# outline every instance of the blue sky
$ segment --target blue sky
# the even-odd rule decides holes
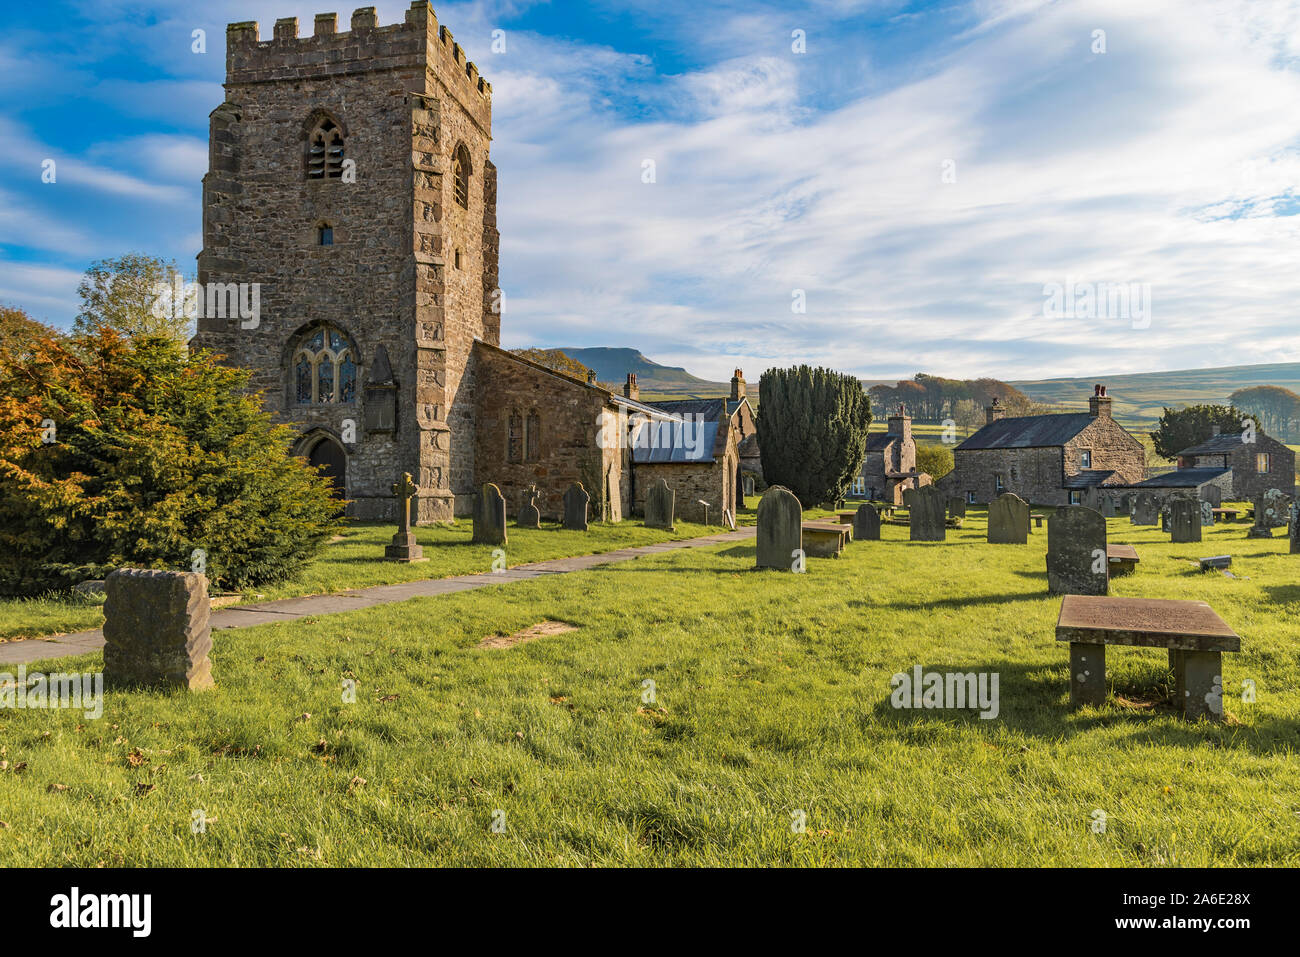
[[[435,3],[436,12],[494,85],[494,161],[500,169],[504,346],[629,346],[712,379],[805,360],[880,379],[925,372],[1018,379],[1300,360],[1300,3],[1265,0],[1006,0],[911,3],[900,0]],[[0,299],[64,327],[76,313],[76,283],[90,261],[135,249],[169,257],[190,271],[201,243],[200,180],[206,168],[207,115],[222,99],[225,23],[258,19],[265,40],[275,19],[337,10],[343,29],[353,9],[273,0],[205,3],[101,0],[12,7],[0,54]],[[1044,315],[1046,284],[1137,283],[1150,291],[1150,321]],[[406,2],[377,4],[381,24],[401,21]],[[206,30],[207,53],[192,53],[192,30]],[[43,160],[56,160],[57,182],[41,182]],[[506,52],[490,52],[495,29],[505,30]],[[641,182],[645,159],[655,160],[656,182]],[[794,30],[806,35],[806,53],[792,50]],[[802,290],[807,312],[792,312],[795,290]]]

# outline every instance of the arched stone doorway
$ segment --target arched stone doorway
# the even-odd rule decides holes
[[[309,462],[318,472],[332,482],[335,498],[342,500],[347,497],[347,458],[344,449],[331,437],[325,436],[317,439],[311,446],[307,457]]]

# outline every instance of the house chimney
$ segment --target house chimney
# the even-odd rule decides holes
[[[624,396],[629,399],[634,400],[638,400],[639,396],[639,391],[637,383],[637,377],[635,373],[628,373],[626,382],[623,389]]]
[[[1098,384],[1094,389],[1094,394],[1089,400],[1090,414],[1094,417],[1111,419],[1111,399],[1107,394],[1106,386]]]
[[[896,412],[888,417],[887,434],[900,436],[906,443],[911,437],[912,418],[906,413],[904,405],[900,403]]]
[[[731,393],[730,397],[732,401],[738,401],[746,396],[746,384],[743,375],[743,371],[737,367],[734,372],[731,382]]]
[[[991,424],[996,420],[1004,417],[1005,409],[1001,404],[999,398],[995,396],[990,405],[986,407],[986,425]]]

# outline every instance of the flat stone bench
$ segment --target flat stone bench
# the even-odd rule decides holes
[[[1035,526],[1042,529],[1046,515],[1041,513],[1031,513],[1030,517],[1033,521]]]
[[[1228,555],[1214,556],[1198,559],[1199,568],[1202,573],[1212,569],[1225,569],[1231,566],[1232,558],[1229,554]]]
[[[857,513],[856,509],[851,510],[845,509],[836,511],[836,523],[852,525],[856,519]],[[826,521],[830,521],[828,518]]]
[[[1223,519],[1229,521],[1236,521],[1240,514],[1240,510],[1229,508],[1215,508],[1211,510],[1216,520]]]
[[[826,521],[810,521],[802,523],[803,546],[806,555],[813,557],[838,557],[851,538],[852,526],[848,524],[843,524]]]
[[[1131,574],[1136,571],[1136,567],[1140,560],[1134,545],[1112,544],[1107,546],[1107,557],[1111,576]]]
[[[1056,628],[1056,640],[1070,643],[1070,705],[1101,705],[1106,700],[1105,648],[1107,644],[1167,649],[1169,665],[1176,678],[1176,701],[1185,719],[1222,720],[1223,712],[1221,652],[1240,652],[1240,637],[1204,602],[1196,601],[1067,595],[1063,598]]]

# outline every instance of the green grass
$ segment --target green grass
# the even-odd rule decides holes
[[[392,539],[394,525],[354,523],[293,581],[264,586],[246,596],[249,602],[334,592],[363,587],[491,571],[494,546],[470,545],[472,524],[464,522],[418,528],[414,531],[428,561],[406,565],[382,560],[384,548]],[[555,523],[544,523],[540,530],[520,529],[508,524],[506,558],[508,567],[543,560],[604,552],[676,539],[699,537],[726,531],[723,527],[676,521],[674,532],[645,528],[638,519],[609,524],[593,523],[587,533],[570,531]],[[92,629],[103,623],[102,605],[84,602],[66,594],[52,594],[32,599],[0,599],[0,642]],[[738,515],[738,524],[754,523],[753,512]]]
[[[886,541],[853,543],[840,560],[810,560],[807,575],[753,571],[753,544],[668,553],[581,573],[217,635],[213,655],[217,690],[204,693],[109,692],[99,721],[69,712],[0,711],[5,770],[0,778],[0,865],[705,865],[1300,865],[1300,691],[1295,680],[1300,591],[1285,539],[1247,540],[1244,523],[1214,528],[1200,545],[1172,545],[1160,531],[1111,520],[1111,542],[1135,542],[1143,560],[1137,575],[1114,580],[1112,594],[1206,600],[1243,635],[1243,653],[1223,656],[1229,696],[1249,677],[1258,685],[1257,703],[1229,700],[1226,724],[1186,724],[1170,713],[1164,652],[1113,647],[1108,654],[1115,695],[1103,708],[1072,712],[1067,705],[1067,651],[1052,635],[1060,599],[1046,595],[1043,530],[1026,546],[987,546],[982,510],[944,544],[911,544],[903,527],[885,526]],[[1001,714],[993,721],[966,712],[893,710],[888,678],[917,664],[938,671],[997,671]],[[569,621],[579,629],[500,651],[476,648],[481,639],[546,620]],[[1188,558],[1231,552],[1236,578],[1196,572]],[[101,667],[93,655],[57,664],[60,671]],[[191,834],[192,813],[201,808],[212,821],[203,835]],[[357,680],[356,704],[340,701],[345,676]],[[1094,808],[1109,815],[1105,834],[1090,832]],[[807,832],[791,831],[796,810],[807,812]],[[490,832],[497,809],[505,812],[505,833]],[[646,678],[657,686],[653,704],[641,700]]]

